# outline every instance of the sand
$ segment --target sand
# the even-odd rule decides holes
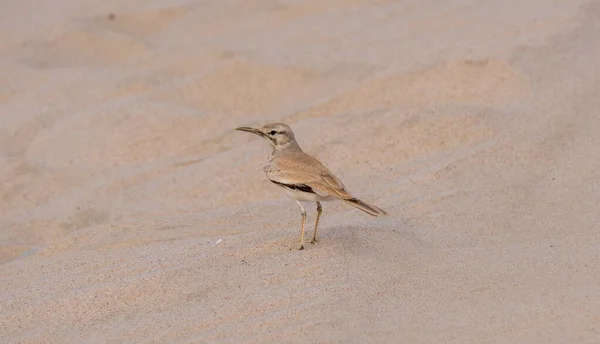
[[[131,1],[65,0],[57,1],[3,1],[0,10],[0,343],[598,343],[600,339],[600,96],[600,1],[372,1],[274,1],[270,0],[184,1]],[[290,123],[302,148],[322,160],[355,195],[388,210],[390,217],[376,219],[341,203],[325,203],[318,244],[296,252],[300,215],[296,204],[268,182],[261,170],[270,148],[257,137],[232,130],[238,126],[259,125],[274,121]],[[310,205],[308,236],[316,210]]]

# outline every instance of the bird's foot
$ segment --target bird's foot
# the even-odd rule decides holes
[[[318,240],[314,239],[310,241],[311,244],[316,245],[317,241]]]
[[[302,245],[297,249],[300,250],[304,250],[304,246]]]

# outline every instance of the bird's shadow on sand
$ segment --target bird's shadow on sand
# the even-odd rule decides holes
[[[319,229],[316,245],[308,244],[304,246],[310,250],[315,246],[318,248],[329,248],[348,253],[361,251],[379,250],[385,248],[400,248],[404,246],[422,246],[428,244],[416,236],[412,226],[404,222],[392,219],[387,219],[373,223],[368,223],[345,225],[339,225],[327,226]],[[312,231],[308,231],[307,234],[312,237]]]

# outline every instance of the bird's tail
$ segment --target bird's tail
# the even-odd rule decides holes
[[[352,197],[353,198],[346,198],[342,199],[342,201],[359,209],[365,212],[370,215],[374,216],[378,216],[387,215],[387,212],[373,205],[367,203],[356,198]]]

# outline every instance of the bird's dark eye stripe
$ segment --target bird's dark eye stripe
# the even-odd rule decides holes
[[[278,132],[274,130],[273,130],[269,132],[270,135],[274,135]]]

